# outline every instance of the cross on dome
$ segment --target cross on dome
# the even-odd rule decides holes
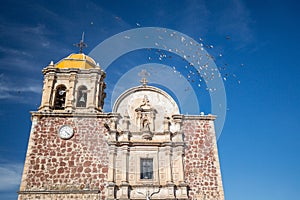
[[[83,53],[83,48],[86,48],[87,46],[86,42],[85,44],[84,41],[84,31],[82,34],[82,38],[80,42],[76,44],[74,44],[74,46],[79,47],[79,52],[82,53]]]
[[[148,82],[147,78],[146,77],[150,76],[150,74],[147,70],[143,69],[142,71],[138,73],[138,76],[142,77],[142,79],[140,81],[144,87],[147,86]]]

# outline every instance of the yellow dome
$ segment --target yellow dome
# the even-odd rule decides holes
[[[63,69],[70,68],[86,69],[95,68],[96,66],[96,62],[90,57],[82,53],[78,53],[80,54],[72,54],[58,62],[55,66],[57,68]]]

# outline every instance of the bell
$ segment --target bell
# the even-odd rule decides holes
[[[81,98],[79,100],[80,103],[85,103],[85,101],[84,94],[82,94]]]
[[[58,94],[59,92],[59,96],[60,94],[62,97],[62,94],[63,96],[66,91],[64,90],[59,90]]]

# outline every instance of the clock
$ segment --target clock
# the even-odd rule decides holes
[[[60,137],[60,138],[65,139],[70,139],[74,134],[73,128],[71,126],[67,125],[62,125],[64,126],[61,126],[58,132]]]

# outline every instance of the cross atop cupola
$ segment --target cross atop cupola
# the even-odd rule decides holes
[[[150,76],[150,74],[147,70],[143,69],[142,71],[138,73],[138,76],[142,77],[141,81],[140,79],[140,84],[141,82],[143,86],[146,87],[148,83],[148,81],[146,77]]]
[[[79,53],[83,53],[83,48],[86,48],[87,46],[86,42],[85,44],[84,41],[84,31],[82,34],[82,38],[79,43],[75,44],[74,45],[74,46],[79,47]]]

